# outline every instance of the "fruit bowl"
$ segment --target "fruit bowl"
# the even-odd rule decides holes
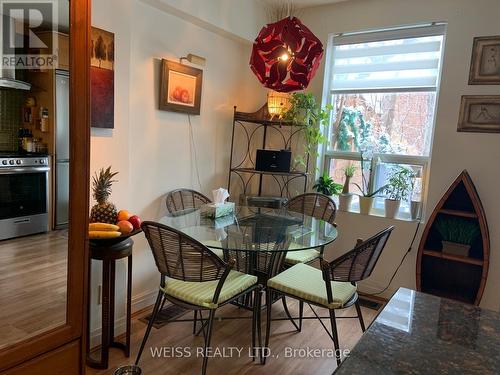
[[[102,247],[106,247],[115,245],[143,231],[141,230],[143,229],[138,228],[129,233],[120,235],[119,237],[109,238],[95,238],[89,239],[89,241],[92,245]]]

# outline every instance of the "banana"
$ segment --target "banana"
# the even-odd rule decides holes
[[[119,231],[119,227],[117,225],[104,223],[92,223],[90,224],[89,225],[89,231]]]
[[[89,237],[90,239],[109,238],[115,238],[120,236],[121,234],[120,232],[116,231],[91,231],[93,230],[89,231]]]

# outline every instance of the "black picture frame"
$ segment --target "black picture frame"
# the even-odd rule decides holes
[[[159,105],[160,110],[170,111],[196,115],[200,115],[203,72],[202,70],[172,61],[162,59]]]

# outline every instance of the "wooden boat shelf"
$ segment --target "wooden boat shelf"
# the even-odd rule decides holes
[[[451,185],[434,209],[426,225],[421,239],[417,256],[416,273],[417,289],[420,291],[469,303],[479,305],[486,283],[488,272],[489,263],[490,243],[488,227],[484,210],[476,189],[468,173],[464,170]],[[472,242],[468,257],[449,254],[442,252],[442,239],[436,227],[436,220],[446,216],[455,216],[467,221],[476,223],[481,234]]]
[[[455,216],[470,218],[476,218],[478,217],[476,213],[474,212],[465,211],[449,209],[440,209],[439,212],[440,213]]]
[[[447,254],[440,251],[428,250],[424,250],[423,255],[435,257],[454,261],[459,262],[476,265],[482,266],[483,264],[483,260],[481,259],[477,259],[469,257],[465,257],[456,255]]]

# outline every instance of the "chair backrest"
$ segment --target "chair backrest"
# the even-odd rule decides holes
[[[224,252],[224,259],[227,261],[233,261],[237,270],[241,272],[266,276],[266,279],[273,277],[279,273],[282,269],[289,243],[281,233],[275,228],[266,228],[246,227],[240,232],[229,232],[227,238],[221,242]]]
[[[314,217],[317,219],[323,220],[333,225],[335,225],[334,221],[336,216],[336,211],[337,209],[334,201],[329,197],[323,194],[317,193],[306,193],[296,196],[288,201],[285,206],[288,210]]]
[[[167,194],[166,200],[166,204],[167,208],[170,213],[174,213],[178,211],[193,208],[198,208],[205,204],[212,202],[210,199],[201,193],[194,190],[182,188],[182,189],[173,190]]]
[[[141,227],[148,241],[154,257],[159,272],[164,276],[180,280],[199,282],[217,280],[221,278],[228,264],[226,264],[204,245],[192,238],[174,229],[159,223],[148,221],[144,221]]]
[[[321,266],[323,273],[323,278],[327,284],[327,292],[331,281],[352,282],[352,283],[360,281],[370,276],[381,254],[394,227],[390,226],[367,240],[363,241],[359,240],[355,248],[336,259],[330,262],[321,259]]]

